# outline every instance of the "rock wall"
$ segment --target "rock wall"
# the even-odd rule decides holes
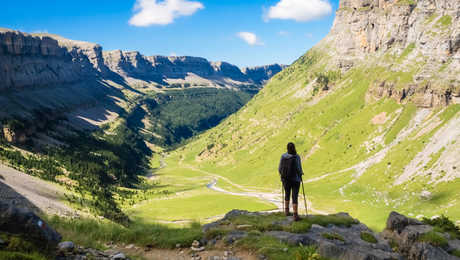
[[[399,100],[412,101],[419,107],[445,106],[456,102],[457,98],[460,94],[460,78],[458,74],[460,67],[460,0],[419,0],[415,1],[397,0],[341,0],[331,32],[320,45],[331,57],[330,66],[339,68],[344,72],[356,66],[364,66],[368,68],[383,67],[390,73],[394,73],[391,81],[384,76],[376,82],[370,92],[377,97],[387,96]],[[396,84],[400,77],[397,73],[403,73],[405,78],[412,77],[412,82]]]
[[[6,29],[0,29],[0,79],[0,91],[6,89],[20,89],[33,86],[50,86],[58,84],[68,84],[87,80],[91,78],[98,78],[130,82],[129,79],[166,84],[168,79],[182,79],[187,81],[189,76],[193,74],[204,79],[221,83],[228,81],[242,85],[255,84],[262,88],[262,83],[281,70],[279,65],[261,67],[256,69],[244,70],[252,73],[242,72],[237,66],[224,62],[210,62],[204,58],[184,56],[178,57],[154,56],[146,57],[135,51],[124,52],[119,50],[103,52],[100,45],[79,41],[69,40],[56,35],[46,34],[29,34]]]
[[[45,35],[32,35],[9,30],[0,30],[0,79],[0,90],[11,89],[9,88],[20,89],[33,86],[39,86],[70,83],[82,80],[84,78],[97,76],[99,71],[103,71],[102,54],[102,49],[99,45],[81,42],[66,40],[57,36]]]
[[[275,64],[271,65],[252,67],[245,68],[244,67],[243,72],[245,74],[255,82],[259,84],[262,84],[267,81],[272,77],[283,70],[283,69],[288,67],[284,65]]]
[[[460,0],[422,0],[414,1],[392,0],[341,0],[339,8],[329,38],[333,38],[336,43],[337,51],[343,55],[361,57],[369,53],[388,50],[393,47],[397,47],[396,51],[402,51],[409,43],[415,43],[422,54],[438,60],[447,60],[450,56],[454,56],[458,59],[458,52],[460,45]]]

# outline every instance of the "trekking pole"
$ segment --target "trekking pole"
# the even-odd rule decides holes
[[[284,186],[282,181],[281,183],[281,187],[282,187],[281,191],[281,195],[282,205],[283,206],[282,211],[284,211],[285,207],[284,191]]]
[[[304,187],[303,180],[301,177],[302,188],[304,197],[304,204],[306,212],[306,215],[308,215],[308,211],[306,199]]]

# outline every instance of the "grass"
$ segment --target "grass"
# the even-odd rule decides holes
[[[8,234],[0,232],[0,239],[6,242],[6,246],[1,248],[0,249],[0,259],[4,260],[41,260],[48,259],[52,256],[49,250],[43,248],[39,248],[33,241],[29,241],[26,236],[22,237]]]
[[[195,223],[186,227],[176,228],[158,224],[146,224],[138,222],[134,222],[130,226],[126,227],[107,221],[101,221],[90,219],[77,219],[73,220],[59,217],[53,217],[47,222],[52,226],[63,236],[63,241],[70,240],[79,245],[94,248],[103,248],[105,243],[110,242],[122,244],[134,244],[140,246],[151,246],[157,248],[171,249],[176,247],[176,244],[180,244],[185,247],[190,246],[194,240],[198,240],[202,238],[201,225]]]
[[[361,232],[360,237],[363,241],[365,241],[369,243],[373,243],[374,244],[378,242],[374,235],[368,232]]]
[[[16,252],[4,251],[0,250],[0,259],[5,260],[45,260],[49,259],[49,258],[38,253],[26,253]]]
[[[423,223],[433,226],[434,226],[436,231],[448,233],[453,239],[460,239],[460,228],[453,223],[449,218],[443,215],[439,216],[441,217],[433,218],[434,219],[425,218],[423,219]]]
[[[404,50],[400,56],[398,60],[399,61],[401,62],[402,61],[414,50],[416,46],[415,43],[410,43]]]
[[[260,211],[274,209],[273,205],[259,201],[258,199],[224,194],[217,192],[208,190],[201,188],[188,193],[166,199],[160,199],[145,202],[131,209],[128,214],[134,219],[138,219],[144,222],[153,222],[158,219],[163,220],[199,220],[203,221],[207,218],[214,216],[222,215],[233,209],[242,209],[252,211]]]
[[[344,242],[345,242],[345,239],[340,235],[336,233],[325,233],[321,234],[322,237],[330,240],[338,240]]]
[[[304,233],[308,232],[313,224],[321,225],[325,227],[331,225],[350,227],[352,224],[357,224],[356,220],[349,217],[334,215],[310,215],[301,219],[300,221],[284,226],[280,223],[286,219],[283,213],[271,213],[269,214],[250,216],[252,215],[241,215],[228,219],[227,227],[222,227],[215,231],[212,229],[208,232],[225,232],[225,230],[230,230],[234,229],[239,225],[250,225],[252,226],[251,230],[255,230],[259,232],[271,231],[275,230],[284,231],[295,233]]]
[[[416,110],[416,106],[413,104],[407,104],[403,109],[403,110],[395,123],[387,133],[385,136],[385,144],[389,144],[392,140],[393,141],[403,128],[407,126],[412,118],[415,114]]]
[[[460,257],[460,250],[454,250],[449,254],[456,256],[456,257]]]
[[[418,239],[418,241],[422,242],[426,242],[434,246],[438,247],[447,248],[448,246],[448,242],[446,238],[441,234],[435,231],[432,231],[421,235]]]
[[[445,15],[441,17],[437,22],[437,27],[444,28],[446,28],[452,24],[452,17],[449,15]]]

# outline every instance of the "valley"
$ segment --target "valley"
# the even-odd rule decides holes
[[[243,69],[225,62],[211,62],[203,58],[186,56],[146,56],[136,51],[103,51],[100,45],[67,39],[47,33],[31,34],[0,28],[0,199],[20,208],[29,208],[56,228],[65,238],[85,247],[129,252],[154,260],[159,255],[178,258],[190,246],[186,254],[198,260],[194,247],[206,247],[205,257],[233,250],[249,259],[327,259],[323,256],[344,259],[458,259],[460,250],[460,7],[459,0],[340,0],[333,25],[328,35],[289,66],[277,64]],[[302,162],[307,210],[300,193],[299,210],[304,217],[299,223],[282,214],[282,195],[278,164],[288,142],[294,142]]]

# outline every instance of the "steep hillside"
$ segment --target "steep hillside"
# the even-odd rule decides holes
[[[334,24],[329,35],[292,65],[273,78],[265,88],[237,113],[229,117],[217,127],[201,135],[172,154],[167,162],[173,167],[196,168],[223,176],[235,184],[234,189],[256,189],[274,192],[280,186],[276,167],[288,141],[294,141],[302,158],[305,175],[305,190],[315,208],[332,212],[347,211],[374,227],[383,227],[384,216],[395,209],[411,216],[445,214],[460,220],[460,177],[459,152],[460,118],[460,2],[456,0],[383,1],[341,0]]]

